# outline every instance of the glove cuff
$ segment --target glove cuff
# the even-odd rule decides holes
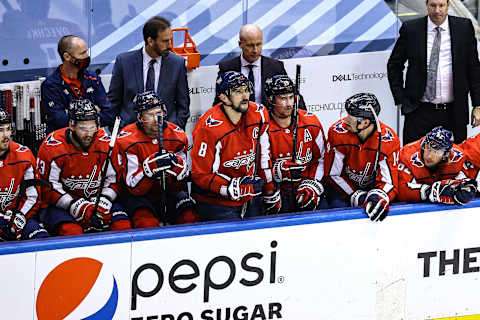
[[[367,194],[367,192],[363,190],[356,190],[350,197],[350,201],[351,207],[355,207],[362,206]]]

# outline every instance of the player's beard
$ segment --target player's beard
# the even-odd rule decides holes
[[[77,140],[76,141],[84,151],[87,151],[92,144],[95,136],[95,134],[92,136],[85,136],[82,138],[80,138],[72,129],[72,133],[73,139]]]
[[[232,104],[231,107],[234,110],[240,113],[244,114],[248,111],[249,105],[249,101],[248,99],[244,99],[238,104],[240,105],[236,106]]]
[[[152,48],[155,52],[156,54],[157,52],[157,55],[164,57],[168,56],[168,55],[170,51],[169,49],[161,50],[160,49],[156,43],[155,42]]]

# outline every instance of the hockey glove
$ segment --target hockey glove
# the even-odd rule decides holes
[[[367,192],[362,190],[356,190],[350,197],[350,201],[351,207],[354,207],[363,206],[365,199],[367,195]]]
[[[453,197],[456,204],[460,205],[464,205],[473,200],[477,192],[478,187],[477,184],[476,180],[471,179],[467,179],[461,183],[457,186]]]
[[[157,152],[151,155],[144,160],[143,165],[143,170],[145,175],[149,178],[155,178],[159,177],[162,171],[169,170],[176,166],[178,162],[177,157],[173,154],[165,151],[161,153]]]
[[[273,168],[273,176],[275,181],[279,183],[284,181],[297,182],[301,181],[301,173],[305,170],[305,166],[296,163],[289,160],[281,160],[275,162]]]
[[[375,222],[378,221],[383,221],[387,215],[389,211],[389,198],[386,192],[380,189],[371,189],[367,194],[364,204],[365,212],[369,216],[370,220]]]
[[[9,217],[9,226],[9,230],[14,239],[15,239],[19,240],[20,238],[27,221],[25,215],[19,210],[8,210],[5,214],[6,217]]]
[[[229,198],[235,201],[239,201],[243,197],[247,197],[250,199],[256,196],[261,194],[264,181],[259,177],[255,177],[253,178],[249,176],[242,177],[232,178],[228,187],[227,186],[227,191]]]
[[[104,196],[100,196],[99,202],[97,210],[96,215],[92,216],[91,221],[92,219],[92,226],[96,229],[106,229],[110,226],[112,219],[112,212],[111,214],[112,203],[108,198]]]
[[[297,193],[296,200],[299,208],[303,210],[315,210],[319,205],[321,201],[321,196],[324,192],[324,188],[320,182],[316,180],[312,180],[308,179],[309,180],[303,180],[297,189]]]
[[[433,203],[453,204],[455,203],[454,196],[455,192],[455,188],[452,180],[441,180],[434,183],[430,185],[428,200]]]
[[[79,198],[72,201],[69,208],[69,212],[72,216],[82,227],[85,230],[91,227],[91,219],[94,214],[94,203],[91,202],[84,198]]]
[[[177,224],[193,223],[199,221],[199,217],[197,212],[195,208],[196,204],[195,200],[189,196],[187,192],[182,191],[177,193],[176,198],[177,202],[176,204],[177,220]]]
[[[280,212],[282,204],[281,199],[280,190],[276,190],[276,191],[269,195],[263,195],[262,200],[264,208],[264,211],[265,215],[276,214]]]

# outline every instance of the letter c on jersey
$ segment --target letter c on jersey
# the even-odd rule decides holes
[[[52,320],[63,319],[74,311],[92,290],[96,281],[100,274],[103,263],[97,260],[83,257],[71,259],[64,262],[55,267],[45,278],[42,283],[38,292],[36,303],[37,318],[40,320]],[[115,313],[118,302],[118,290],[115,278],[113,276],[113,288],[109,298],[101,309],[88,316],[81,320],[89,320],[112,319]]]

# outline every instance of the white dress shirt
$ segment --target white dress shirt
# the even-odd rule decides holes
[[[451,47],[451,40],[448,22],[448,15],[444,22],[440,26],[441,41],[440,45],[439,60],[436,84],[436,98],[431,102],[436,104],[441,103],[449,103],[454,101],[453,86],[452,60]],[[430,57],[435,36],[437,32],[434,28],[438,27],[427,17],[427,68],[430,62]],[[423,96],[421,100],[425,102],[430,102]]]
[[[145,47],[144,46],[142,51],[143,55],[143,80],[144,88],[146,88],[146,84],[150,60],[154,59],[154,58],[151,58],[148,54],[145,49]],[[154,80],[154,91],[158,93],[158,86],[160,73],[161,63],[161,56],[155,58],[155,60],[158,62],[154,64],[154,71],[155,75]]]
[[[254,62],[252,63],[247,62],[243,57],[243,55],[240,56],[241,64],[241,72],[248,78],[249,71],[250,71],[249,67],[246,66],[250,64],[254,65],[253,70],[254,81],[255,97],[255,101],[257,104],[261,104],[262,97],[261,86],[261,57]]]

